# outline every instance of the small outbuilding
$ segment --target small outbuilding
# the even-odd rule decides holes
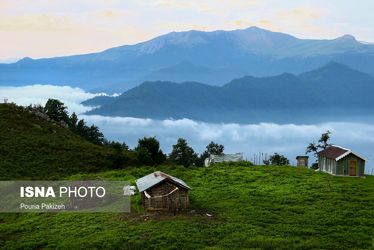
[[[298,156],[296,157],[297,163],[297,167],[303,167],[308,168],[308,158],[310,157],[306,156]]]
[[[329,173],[333,175],[342,176],[355,176],[359,177],[364,176],[365,170],[365,158],[356,153],[349,149],[334,145],[333,145],[323,150],[318,153],[318,164],[319,170],[325,172]]]
[[[148,211],[169,211],[174,212],[186,209],[189,204],[189,198],[188,193],[191,188],[182,180],[159,171],[157,171],[136,180],[136,184],[138,188],[139,192],[141,192],[142,202],[144,209]]]

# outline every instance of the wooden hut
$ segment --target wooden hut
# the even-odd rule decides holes
[[[358,176],[356,177],[364,176],[365,166],[365,159],[361,156],[354,152],[348,149],[334,145],[323,150],[318,153],[318,164],[319,170],[325,172],[329,173],[333,175],[344,176]]]
[[[310,157],[306,156],[297,156],[296,158],[297,162],[297,166],[299,167],[303,167],[308,168],[308,158]]]
[[[157,171],[136,180],[136,184],[142,197],[142,203],[146,211],[170,211],[174,212],[182,210],[187,208],[189,204],[189,199],[188,192],[191,188],[183,181],[177,178],[164,173],[159,171]]]

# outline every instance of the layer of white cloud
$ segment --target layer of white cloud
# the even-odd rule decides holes
[[[74,88],[69,86],[65,86],[43,85],[38,84],[36,85],[25,86],[19,87],[4,87],[0,86],[0,102],[3,102],[5,98],[10,102],[12,102],[25,106],[32,104],[37,104],[44,105],[49,98],[58,99],[64,102],[71,112],[82,113],[91,109],[80,104],[83,101],[93,97],[97,95],[103,95],[103,93],[97,94],[86,92],[79,88]]]

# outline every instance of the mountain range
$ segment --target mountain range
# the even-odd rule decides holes
[[[99,97],[88,100],[83,105],[101,106],[87,113],[109,116],[119,116],[160,119],[178,119],[187,118],[195,120],[210,122],[236,122],[240,123],[257,122],[298,123],[312,123],[324,121],[345,120],[349,121],[353,117],[368,117],[373,115],[374,105],[374,78],[367,74],[335,62],[331,62],[326,65],[317,69],[297,75],[286,73],[269,77],[258,77],[248,76],[233,80],[222,86],[213,86],[195,82],[188,82],[178,83],[167,81],[149,81],[131,89],[114,98],[107,97],[103,99]]]
[[[69,85],[91,91],[97,91],[114,92],[127,90],[145,81],[195,81],[213,85],[222,85],[233,79],[248,75],[259,77],[266,77],[287,72],[298,74],[320,67],[331,61],[335,61],[346,65],[352,68],[374,76],[374,45],[360,42],[350,35],[345,35],[332,40],[300,39],[287,34],[265,30],[257,27],[251,27],[243,30],[205,32],[201,31],[172,32],[135,45],[126,45],[109,49],[98,53],[50,58],[38,59],[24,58],[15,63],[5,64],[0,64],[0,85],[7,86],[16,86],[34,84],[40,84]]]

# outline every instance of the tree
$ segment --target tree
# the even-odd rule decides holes
[[[333,144],[328,143],[331,137],[330,136],[331,132],[328,130],[324,133],[323,133],[318,141],[318,143],[313,142],[308,145],[306,149],[306,154],[313,153],[316,157],[318,153],[318,152],[325,149]]]
[[[176,164],[185,166],[186,167],[190,166],[195,164],[198,157],[194,150],[189,146],[188,145],[186,140],[182,138],[179,138],[177,142],[173,147],[172,151],[169,156],[170,161]]]
[[[121,143],[116,141],[106,141],[105,144],[105,146],[111,147],[122,151],[129,151],[129,147],[128,146],[125,142]]]
[[[135,149],[138,162],[142,165],[149,166],[155,165],[151,156],[151,155],[147,149],[145,148],[140,147],[140,148]]]
[[[83,120],[85,119],[80,119],[82,120],[79,120],[75,127],[70,127],[74,132],[82,137],[87,140],[95,144],[101,145],[105,144],[106,140],[102,132],[101,133],[99,129],[97,126],[93,125],[92,125],[89,127],[87,126],[85,121]]]
[[[121,145],[121,147],[124,149],[122,150],[129,151],[129,147],[124,141]]]
[[[316,158],[316,162],[312,164],[311,168],[314,169],[318,169],[318,160],[317,156],[319,152],[327,148],[333,144],[330,144],[329,142],[331,133],[328,129],[325,133],[321,134],[321,136],[317,143],[314,142],[310,143],[309,144],[306,149],[306,154],[313,153]]]
[[[113,152],[109,157],[113,165],[112,167],[118,169],[118,168],[122,168],[127,162],[128,164],[129,158],[125,152],[129,151],[128,150],[128,148],[126,144],[112,141],[113,142],[107,142],[107,146],[113,149]]]
[[[93,125],[89,126],[91,127],[87,127],[86,131],[86,139],[92,142],[92,143],[101,145],[105,142],[105,138],[102,132],[100,132],[99,128],[97,126]]]
[[[214,143],[212,140],[206,147],[206,149],[200,156],[197,160],[196,165],[199,166],[203,166],[204,164],[204,160],[210,156],[211,155],[222,155],[224,151],[224,146],[221,144]]]
[[[71,116],[69,118],[69,127],[73,129],[76,128],[78,122],[78,118],[75,112],[73,112]]]
[[[77,134],[85,138],[86,136],[87,131],[86,130],[87,127],[85,122],[84,119],[80,119],[82,120],[79,120],[76,126],[76,130]]]
[[[211,155],[222,155],[224,150],[224,146],[221,144],[214,143],[212,140],[206,147],[206,152]]]
[[[161,164],[166,160],[166,156],[162,151],[160,148],[160,144],[158,140],[154,137],[145,137],[143,138],[138,140],[138,144],[135,150],[138,154],[138,158],[141,163],[147,165],[157,165]]]
[[[281,166],[288,165],[290,164],[288,159],[283,155],[277,154],[279,153],[274,153],[274,154],[270,156],[269,160],[265,161],[264,162],[265,165],[270,165]]]
[[[69,122],[69,118],[67,110],[67,107],[60,101],[56,99],[48,99],[47,103],[45,105],[44,109],[44,113],[48,115],[49,118],[57,122],[61,122],[62,121],[68,124]]]
[[[326,132],[322,134],[318,142],[319,142],[319,146],[322,150],[327,148],[328,147],[332,145],[333,144],[329,144],[328,142],[330,139],[330,135],[331,133],[328,129]]]

